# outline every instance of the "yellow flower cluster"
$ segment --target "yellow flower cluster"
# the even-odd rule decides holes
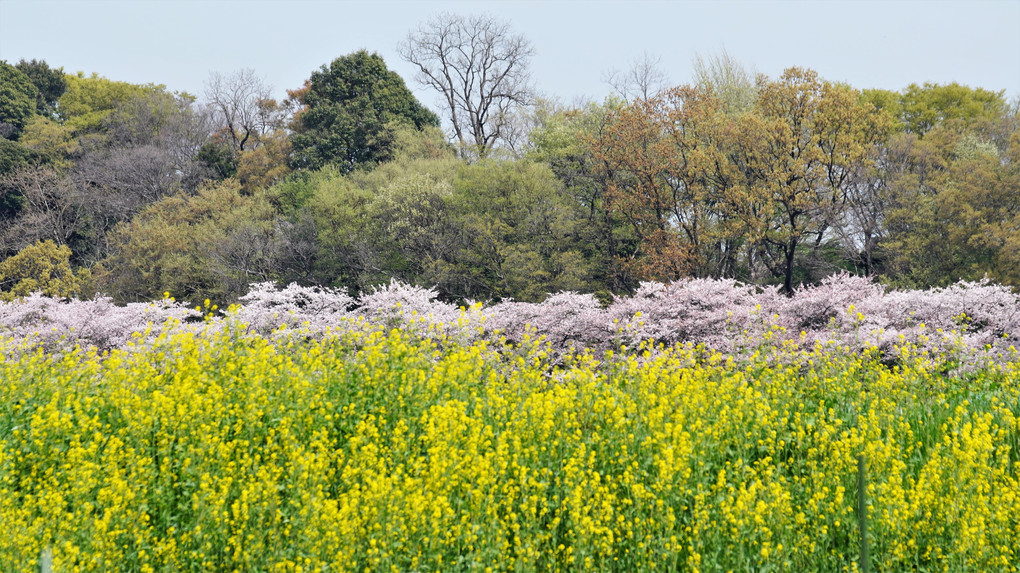
[[[832,350],[773,349],[739,361],[699,348],[640,349],[622,355],[556,357],[539,343],[513,348],[458,343],[369,329],[313,340],[253,337],[228,328],[204,332],[166,334],[154,343],[103,354],[10,352],[0,365],[0,571],[38,571],[41,554],[52,554],[53,571],[302,571],[856,571],[862,543],[858,499],[864,497],[871,563],[878,571],[1018,571],[1020,563],[1020,364],[1010,363],[952,377],[939,359],[906,357],[896,365]],[[866,491],[858,492],[858,456],[864,459]]]

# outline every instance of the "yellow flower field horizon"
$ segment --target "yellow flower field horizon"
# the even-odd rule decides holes
[[[398,330],[351,331],[317,340],[260,337],[229,328],[196,333],[168,331],[152,344],[105,353],[6,352],[0,369],[0,571],[38,571],[40,554],[52,551],[53,571],[418,571],[857,571],[861,544],[858,504],[858,455],[864,458],[868,543],[873,571],[1018,571],[1020,562],[1020,363],[1010,361],[968,371],[953,368],[952,359],[903,351],[897,363],[820,346],[811,351],[765,346],[751,357],[736,359],[699,347],[643,348],[624,353],[556,355],[538,340],[516,347],[426,339]]]

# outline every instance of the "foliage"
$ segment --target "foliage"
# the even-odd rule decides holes
[[[87,269],[80,269],[76,272],[71,269],[69,259],[72,251],[65,245],[58,245],[51,240],[45,240],[24,248],[16,254],[0,262],[0,300],[10,301],[37,292],[54,298],[71,297],[85,298],[93,293],[91,277]]]
[[[446,300],[511,297],[534,300],[553,290],[582,288],[587,274],[587,264],[578,245],[580,211],[570,200],[546,166],[537,163],[485,161],[466,166],[429,135],[421,132],[402,143],[397,157],[371,171],[357,171],[344,175],[328,168],[314,173],[295,173],[269,190],[282,213],[296,225],[306,221],[315,228],[315,284],[363,291],[391,279],[413,284],[436,286]]]
[[[974,89],[954,82],[946,85],[926,83],[922,86],[913,83],[905,89],[900,97],[900,113],[905,129],[922,137],[939,124],[956,119],[972,122],[983,119],[994,119],[1002,115],[1007,109],[1004,92],[994,92],[980,88]]]
[[[36,115],[27,124],[18,142],[45,163],[62,168],[70,167],[73,163],[71,158],[76,158],[81,149],[81,143],[79,139],[74,137],[73,128],[61,124],[48,117]]]
[[[70,195],[85,197],[83,225],[73,230],[79,239],[71,245],[77,260],[86,263],[96,263],[107,254],[109,234],[117,224],[128,221],[149,204],[179,193],[192,194],[210,174],[208,166],[197,156],[209,138],[210,126],[205,115],[193,107],[191,98],[155,89],[151,93],[128,91],[124,100],[115,101],[113,109],[102,111],[102,118],[85,133],[78,133],[76,140],[80,147],[74,151],[71,167],[66,170],[71,183]],[[64,130],[74,121],[69,119],[63,126]]]
[[[755,76],[727,54],[695,60],[693,85],[667,89],[648,54],[617,87],[635,97],[569,107],[535,98],[526,73],[532,45],[494,18],[443,15],[413,31],[402,48],[423,73],[444,69],[492,89],[492,93],[457,94],[463,86],[430,83],[455,101],[447,115],[463,123],[459,150],[448,142],[437,117],[421,105],[379,56],[362,51],[338,59],[314,72],[305,86],[278,103],[252,70],[211,77],[205,103],[157,84],[136,85],[83,74],[68,75],[38,59],[5,67],[3,88],[17,97],[24,122],[0,139],[0,259],[47,239],[71,249],[70,267],[94,269],[116,301],[148,300],[164,292],[225,304],[242,297],[251,281],[345,290],[357,298],[390,281],[434,290],[443,303],[502,302],[530,321],[547,312],[573,326],[625,295],[653,296],[641,280],[673,284],[710,278],[732,280],[770,292],[766,285],[780,285],[787,296],[840,270],[863,274],[891,288],[923,289],[984,280],[1020,286],[1020,117],[999,92],[951,84],[916,84],[899,91],[863,90],[824,80],[811,70],[792,68],[777,78]],[[598,319],[589,340],[627,338]],[[219,207],[198,196],[203,185],[224,194]],[[544,310],[527,306],[561,290],[557,305]],[[506,91],[480,69],[506,71]],[[509,312],[505,332],[524,333]],[[631,334],[642,330],[628,316],[619,317]],[[558,313],[572,301],[580,305],[577,316]],[[696,332],[694,322],[662,331]],[[551,330],[550,336],[577,343],[566,331]],[[150,231],[176,248],[145,238]],[[674,300],[675,312],[687,312],[686,302]],[[428,54],[451,56],[429,64]],[[741,318],[727,327],[743,329]]]
[[[763,260],[774,276],[782,276],[784,290],[791,293],[798,246],[813,241],[816,252],[832,219],[832,214],[844,202],[854,169],[867,159],[872,145],[880,141],[885,132],[882,115],[875,113],[873,108],[860,104],[858,92],[848,87],[821,81],[813,71],[794,68],[786,71],[781,79],[760,84],[758,106],[761,111],[767,142],[764,147],[754,150],[755,167],[759,169],[757,185],[764,190],[770,225],[761,236]]]
[[[30,149],[19,143],[4,138],[0,138],[0,177],[18,169],[27,166],[35,156]],[[7,201],[3,201],[0,213],[7,214],[11,212],[16,211],[16,207],[12,205]]]
[[[588,263],[580,252],[578,240],[583,213],[577,204],[570,201],[548,167],[539,163],[483,161],[463,168],[454,183],[461,236],[464,244],[454,272],[467,284],[476,283],[480,288],[467,290],[460,288],[448,290],[470,298],[492,299],[509,297],[532,301],[556,290],[577,290],[583,288],[588,277]]]
[[[72,264],[90,267],[106,255],[107,235],[116,224],[129,219],[147,204],[179,192],[192,193],[209,174],[205,163],[195,159],[211,133],[204,115],[193,107],[193,97],[169,93],[161,86],[141,86],[81,75],[64,77],[68,88],[60,97],[55,118],[36,114],[24,127],[17,147],[4,146],[4,160],[12,167],[0,176],[5,224],[0,229],[0,250],[6,257],[38,240],[49,239],[72,248]],[[50,80],[53,70],[46,72],[38,61],[28,66]],[[51,86],[49,97],[56,97],[57,87]]]
[[[15,67],[27,76],[38,90],[36,105],[36,114],[50,118],[55,117],[57,102],[67,88],[67,81],[62,68],[57,69],[49,67],[45,60],[29,60],[21,59]]]
[[[223,179],[237,175],[237,157],[227,144],[214,140],[206,143],[201,147],[195,157],[196,161],[200,162],[209,172],[211,179]]]
[[[295,93],[303,108],[297,114],[291,139],[294,150],[293,166],[314,169],[331,164],[347,173],[357,166],[369,166],[388,157],[389,140],[392,136],[391,122],[415,126],[418,130],[428,126],[438,126],[438,117],[419,103],[398,75],[387,68],[383,59],[377,54],[361,50],[350,55],[341,57],[313,72],[305,88]]]
[[[897,131],[901,131],[905,129],[902,119],[902,111],[903,107],[901,94],[892,90],[876,89],[865,89],[861,91],[860,99],[862,103],[869,104],[879,111],[885,114],[890,121],[891,127]]]
[[[204,178],[202,166],[195,158],[209,136],[209,126],[205,117],[195,111],[188,99],[163,93],[133,97],[122,102],[106,116],[102,123],[103,131],[101,137],[93,138],[82,157],[78,159],[75,171],[90,183],[109,189],[129,202],[146,204],[181,190],[193,191]]]
[[[75,75],[66,74],[67,88],[58,101],[58,118],[78,133],[88,133],[101,128],[103,120],[121,105],[136,97],[144,97],[149,95],[166,93],[165,86],[152,84],[138,85],[117,81],[113,81],[95,74],[87,76],[81,72]]]
[[[236,174],[243,189],[250,193],[268,188],[291,172],[288,163],[292,150],[291,141],[283,131],[277,131],[261,136],[259,145],[253,149],[242,151],[237,159]]]
[[[629,272],[627,266],[619,263],[635,253],[637,241],[619,209],[612,208],[610,186],[618,185],[617,179],[620,175],[599,159],[595,142],[604,134],[623,104],[618,100],[611,99],[599,105],[592,103],[580,109],[546,110],[540,106],[538,124],[529,136],[532,146],[528,159],[546,163],[563,184],[566,195],[580,207],[582,219],[577,228],[580,246],[584,256],[589,263],[589,287],[584,289],[600,293],[600,298],[606,300],[614,293],[632,292],[637,283]]]
[[[684,276],[747,277],[759,281],[763,270],[791,293],[799,258],[808,249],[815,258],[846,199],[854,171],[868,159],[868,152],[884,135],[883,117],[859,102],[859,95],[849,88],[820,80],[813,71],[792,68],[775,81],[760,76],[753,108],[739,114],[735,102],[722,100],[711,85],[677,87],[649,100],[640,100],[618,110],[593,142],[593,153],[604,171],[609,207],[629,223],[641,244],[631,257],[618,257],[618,264],[630,266],[638,277],[672,281]]]
[[[957,278],[976,280],[986,276],[1008,284],[1017,284],[1014,238],[1020,228],[1016,207],[1020,184],[1020,142],[1014,130],[1007,148],[1001,151],[988,139],[970,131],[958,131],[952,124],[934,127],[922,140],[907,133],[891,141],[890,166],[887,170],[889,208],[884,217],[886,274],[890,283],[902,286],[947,285]],[[1009,118],[1001,118],[999,123],[1007,123]]]
[[[21,131],[36,112],[36,102],[39,92],[28,77],[20,70],[4,61],[0,61],[0,138],[17,140]]]
[[[165,291],[181,298],[211,298],[219,303],[229,303],[244,293],[248,284],[273,279],[272,259],[278,245],[274,211],[264,195],[243,195],[237,180],[230,179],[201,188],[194,196],[173,196],[162,199],[145,208],[130,221],[119,225],[110,236],[110,255],[103,261],[104,271],[97,278],[101,286],[118,301],[133,302],[158,298]]]
[[[377,246],[382,252],[378,255],[385,263],[385,267],[398,276],[419,277],[429,282],[448,280],[442,268],[436,271],[435,267],[448,258],[455,248],[457,239],[451,219],[451,202],[453,198],[453,188],[449,181],[436,178],[426,173],[395,180],[376,194],[368,205],[367,210],[379,230]]]
[[[594,156],[604,170],[621,175],[606,178],[606,197],[610,209],[627,221],[641,242],[640,257],[618,257],[617,263],[632,265],[638,277],[672,280],[685,276],[704,274],[703,266],[710,255],[704,250],[715,241],[705,235],[711,232],[708,219],[714,217],[708,196],[716,195],[720,204],[725,204],[726,190],[711,187],[713,182],[705,171],[708,166],[723,164],[716,149],[700,145],[702,122],[711,122],[719,103],[693,88],[676,88],[649,100],[640,100],[616,112],[594,142]]]

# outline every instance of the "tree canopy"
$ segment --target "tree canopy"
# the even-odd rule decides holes
[[[858,89],[796,66],[775,77],[758,74],[726,54],[695,58],[690,83],[669,87],[651,55],[609,78],[620,95],[571,105],[536,97],[526,71],[533,51],[529,41],[495,18],[445,14],[413,30],[400,48],[424,85],[440,92],[448,132],[378,54],[363,50],[340,57],[312,72],[303,86],[278,102],[253,69],[213,75],[199,98],[155,84],[134,84],[83,72],[68,74],[40,59],[0,64],[0,262],[4,295],[57,285],[56,294],[97,289],[121,302],[150,299],[166,291],[188,298],[233,302],[254,282],[342,287],[354,294],[392,280],[432,288],[445,300],[537,300],[559,289],[592,293],[603,303],[641,288],[642,281],[722,278],[778,287],[788,294],[844,270],[896,287],[923,288],[985,278],[1020,287],[1020,100],[1007,101],[1006,93],[956,84],[914,83],[900,90]]]
[[[33,60],[28,61],[21,59],[15,67],[24,73],[38,90],[37,105],[36,112],[41,116],[51,117],[55,114],[57,104],[67,87],[67,81],[62,68],[53,69],[43,60]]]
[[[39,95],[38,90],[27,75],[20,70],[4,61],[0,61],[0,136],[9,139],[17,139],[21,131],[36,112],[37,99]]]
[[[357,166],[371,165],[387,158],[394,128],[400,125],[412,125],[417,129],[439,125],[439,118],[420,103],[406,86],[402,78],[387,68],[383,59],[377,54],[362,50],[336,59],[312,73],[304,88],[293,93],[303,107],[296,116],[291,139],[294,151],[292,162],[295,167],[317,169],[330,164],[337,166],[342,172],[349,172]]]

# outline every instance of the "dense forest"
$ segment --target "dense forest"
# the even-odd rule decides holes
[[[121,302],[174,298],[232,303],[260,282],[344,288],[353,294],[391,280],[434,288],[444,300],[539,300],[556,291],[595,293],[600,300],[635,291],[642,280],[672,281],[686,277],[735,279],[743,283],[779,285],[787,292],[843,270],[896,287],[924,288],[983,278],[1015,287],[1020,282],[1020,104],[1003,93],[954,84],[913,83],[899,91],[864,89],[825,80],[811,70],[792,67],[776,78],[753,73],[725,54],[695,60],[695,76],[688,84],[663,88],[648,61],[612,78],[617,94],[602,101],[568,106],[539,97],[527,74],[532,46],[505,23],[491,18],[444,15],[411,32],[399,52],[419,72],[413,80],[436,91],[443,109],[426,108],[377,54],[359,50],[326,63],[280,102],[253,70],[211,74],[201,95],[65,71],[55,61],[0,62],[0,301],[34,292],[83,298],[102,292]]]

